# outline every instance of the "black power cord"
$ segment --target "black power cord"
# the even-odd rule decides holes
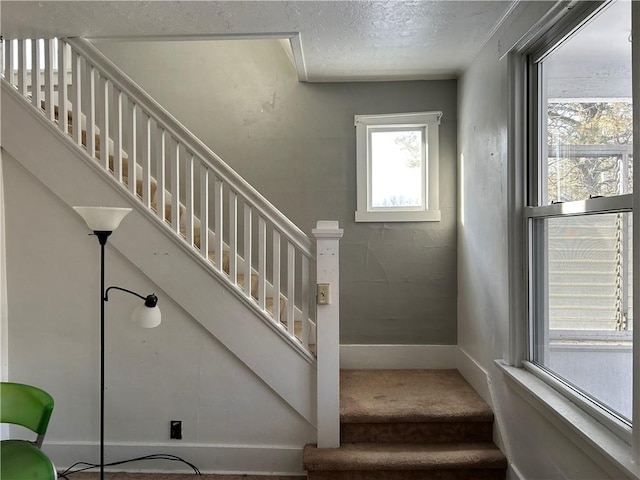
[[[169,454],[153,454],[149,455],[105,464],[105,466],[115,466],[137,461],[150,460],[169,460],[184,463],[193,469],[195,475],[203,475],[196,466],[180,457]],[[77,462],[69,467],[61,473],[58,474],[58,478],[68,480],[68,476],[96,468],[100,466],[99,464],[94,464],[87,462]],[[73,469],[81,466],[83,467],[73,470]]]

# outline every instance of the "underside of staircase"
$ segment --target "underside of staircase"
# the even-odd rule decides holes
[[[328,449],[307,445],[304,451],[304,467],[308,472],[308,480],[493,480],[505,480],[507,462],[505,456],[492,442],[494,416],[489,407],[456,370],[342,370],[341,375],[340,415],[341,419],[341,447]]]

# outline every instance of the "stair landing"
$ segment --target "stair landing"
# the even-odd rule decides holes
[[[309,444],[304,449],[304,465],[310,480],[418,480],[436,479],[440,480],[505,479],[507,460],[492,442],[493,413],[489,407],[456,370],[343,370],[341,374],[341,448],[321,449]]]
[[[493,421],[493,413],[489,407],[456,370],[342,370],[341,374],[340,413],[342,423],[368,423],[453,421],[463,419],[469,421]]]

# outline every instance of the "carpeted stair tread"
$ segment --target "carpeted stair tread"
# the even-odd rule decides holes
[[[441,422],[486,422],[493,421],[493,413],[489,407],[456,370],[341,370],[340,414],[342,423]]]
[[[254,299],[257,299],[258,291],[258,284],[259,278],[258,274],[251,274],[251,294]],[[245,274],[238,274],[237,278],[237,282],[240,287],[244,289],[245,287]]]
[[[193,229],[193,244],[196,248],[200,249],[201,243],[201,227],[199,226],[194,226]],[[185,227],[181,227],[180,232],[185,238],[186,240],[187,232],[187,228]]]
[[[320,449],[313,445],[306,445],[303,452],[304,468],[309,471],[381,470],[393,471],[410,470],[480,469],[505,469],[507,465],[506,457],[493,443],[413,444],[384,444],[366,443],[364,444],[343,444],[340,448],[330,449]]]
[[[223,252],[223,269],[228,275],[230,267],[229,257],[229,253],[226,249]],[[208,254],[208,258],[211,262],[216,263],[216,252],[214,251],[209,251]]]

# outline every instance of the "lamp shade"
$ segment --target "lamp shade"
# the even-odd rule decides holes
[[[126,215],[131,212],[132,208],[104,207],[74,206],[73,208],[85,221],[90,230],[94,231],[106,231],[110,232],[115,230]]]
[[[154,328],[158,326],[161,322],[161,311],[157,306],[149,307],[144,304],[140,304],[134,311],[132,315],[132,321],[139,326],[145,328]]]

